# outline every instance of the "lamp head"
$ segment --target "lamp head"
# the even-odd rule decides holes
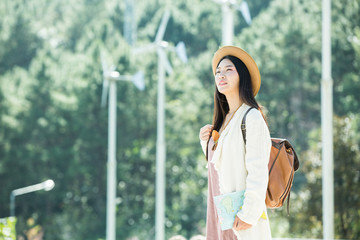
[[[45,191],[49,191],[53,189],[55,185],[54,181],[50,179],[43,182],[44,189]]]

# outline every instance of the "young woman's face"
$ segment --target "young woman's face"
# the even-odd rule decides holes
[[[239,75],[233,63],[228,59],[223,59],[219,64],[216,70],[215,76],[215,80],[217,88],[219,92],[225,95],[233,93],[237,93],[238,95],[239,89]]]

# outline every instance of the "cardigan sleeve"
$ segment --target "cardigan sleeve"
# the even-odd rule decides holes
[[[206,141],[200,140],[200,144],[202,148],[204,154],[206,155],[207,141],[205,140]]]
[[[254,226],[265,209],[265,200],[268,181],[268,165],[271,148],[271,141],[268,128],[261,114],[258,110],[253,109],[248,114],[246,120],[246,142],[245,165],[247,172],[244,203],[241,211],[238,212],[237,216],[243,221]]]

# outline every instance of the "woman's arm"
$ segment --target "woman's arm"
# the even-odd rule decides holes
[[[268,128],[261,114],[258,110],[254,109],[249,112],[246,121],[246,145],[245,164],[247,172],[244,204],[243,204],[242,209],[237,215],[240,219],[246,223],[253,225],[256,223],[263,213],[265,206],[265,200],[268,181],[268,165],[271,147],[271,141]]]

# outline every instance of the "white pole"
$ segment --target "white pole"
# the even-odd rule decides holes
[[[106,236],[106,240],[116,240],[116,231],[115,227],[116,223],[116,165],[116,101],[117,97],[116,88],[116,84],[115,80],[110,78],[109,81],[109,97],[108,132],[108,153],[107,176],[107,213]]]
[[[234,26],[234,19],[233,14],[234,16],[233,10],[232,10],[228,1],[227,1],[222,4],[222,44],[223,46],[227,45],[231,45],[233,44]]]
[[[321,107],[322,143],[322,188],[323,216],[323,236],[325,240],[334,239],[334,188],[333,165],[333,101],[332,94],[333,82],[331,74],[331,0],[323,0],[322,3],[322,58],[322,73],[321,96]]]
[[[158,46],[158,87],[157,110],[157,136],[156,159],[156,222],[156,240],[164,240],[165,236],[164,224],[165,222],[165,156],[166,158],[165,151],[166,153],[165,144],[165,137],[164,135],[165,129],[165,70],[163,64],[164,61],[161,58],[162,55],[159,51],[163,51]]]

